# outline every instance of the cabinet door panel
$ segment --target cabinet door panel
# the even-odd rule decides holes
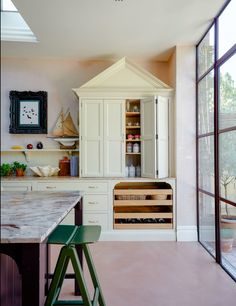
[[[156,172],[156,106],[154,97],[152,97],[141,100],[141,140],[142,138],[141,145],[141,173],[142,177],[146,177],[155,178]]]
[[[168,127],[169,123],[168,120],[169,106],[169,102],[167,97],[164,97],[158,96],[157,111],[157,131],[158,137],[156,145],[157,145],[156,151],[157,153],[157,164],[158,176],[159,178],[163,178],[168,177],[168,167],[169,153],[168,155],[169,148],[168,143],[169,131]]]
[[[103,100],[82,100],[82,105],[81,109],[82,113],[81,140],[81,173],[82,177],[96,177],[103,176]]]
[[[124,176],[125,162],[125,155],[124,144],[125,138],[124,134],[125,132],[125,126],[124,122],[125,118],[125,100],[105,100],[104,103],[104,176]]]

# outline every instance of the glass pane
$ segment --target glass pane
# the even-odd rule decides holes
[[[199,173],[198,171],[199,179],[199,188],[212,193],[214,194],[214,137],[212,136],[207,136],[209,137],[204,137],[199,139]]]
[[[212,70],[211,72],[204,77],[199,83],[198,92],[198,126],[199,126],[198,130],[199,134],[203,134],[214,131],[214,74]]]
[[[215,36],[214,25],[208,32],[198,47],[198,77],[199,77],[203,74],[213,65],[214,57],[214,48],[215,50],[214,43],[214,34]]]
[[[219,98],[220,96],[219,102],[220,108],[219,106],[220,114],[219,112],[220,122],[220,129],[236,126],[236,55],[234,55],[226,62],[220,67],[220,91]]]
[[[215,203],[214,198],[209,196],[202,193],[199,193],[199,232],[200,240],[209,251],[209,252],[215,256]]]
[[[220,203],[221,207],[221,215],[220,230],[221,244],[220,242],[221,247],[222,263],[224,267],[235,277],[236,277],[236,207],[232,205],[227,204],[223,202]]]
[[[224,54],[236,43],[236,39],[235,32],[233,29],[236,29],[236,20],[235,16],[236,8],[236,1],[232,0],[228,5],[219,18],[219,57],[220,57]]]
[[[236,131],[221,133],[219,137],[219,161],[220,181],[220,196],[224,198],[232,201],[236,203]]]
[[[14,5],[11,0],[1,0],[2,8],[3,11],[17,11],[17,9]]]

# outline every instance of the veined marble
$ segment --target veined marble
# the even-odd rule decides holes
[[[53,230],[65,217],[81,199],[83,192],[78,191],[74,192],[70,191],[50,192],[35,191],[31,192],[17,192],[11,193],[2,191],[1,196],[1,243],[38,243],[43,242],[46,238]]]

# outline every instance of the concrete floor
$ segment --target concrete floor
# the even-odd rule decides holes
[[[199,305],[204,306],[226,306],[235,305],[236,301],[236,284],[220,266],[214,262],[214,259],[196,242],[99,242],[91,246],[91,249],[103,291],[106,300],[107,306],[195,306]],[[61,293],[62,298],[74,299],[73,292],[73,280],[66,280]],[[88,288],[92,292],[91,282],[88,278]],[[85,267],[85,273],[87,276],[87,270]]]

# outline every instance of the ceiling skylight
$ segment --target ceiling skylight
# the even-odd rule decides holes
[[[29,27],[14,5],[11,0],[1,0],[1,40],[4,41],[11,41],[32,42],[37,42],[37,39],[34,34]]]
[[[1,0],[1,11],[12,11],[10,12],[14,11],[18,11],[14,4],[13,4],[11,0]]]

